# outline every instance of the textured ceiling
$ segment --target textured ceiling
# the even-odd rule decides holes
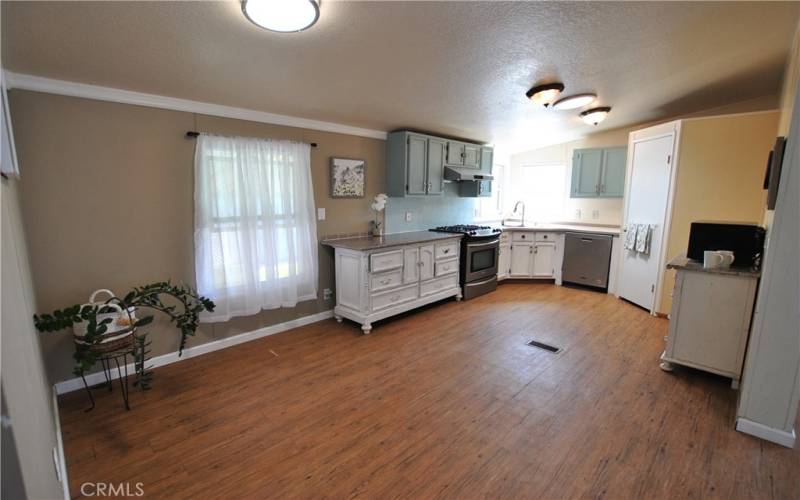
[[[591,132],[704,109],[778,93],[784,64],[800,12],[800,3],[732,2],[622,2],[618,3],[446,2],[342,2],[323,0],[320,21],[306,33],[276,34],[259,29],[245,19],[237,2],[2,2],[2,65],[16,72],[260,110],[375,129],[416,128],[519,148],[541,145]],[[534,82],[551,79],[564,81],[568,93],[594,91],[600,95],[599,104],[614,106],[609,119],[596,129],[583,124],[574,113],[537,109],[523,95]]]

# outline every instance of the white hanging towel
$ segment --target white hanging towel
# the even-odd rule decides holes
[[[651,235],[653,226],[649,224],[638,224],[636,229],[635,248],[636,251],[645,255],[649,255],[650,251]]]
[[[628,224],[627,230],[625,235],[624,248],[630,251],[635,251],[635,247],[636,239],[638,224]]]

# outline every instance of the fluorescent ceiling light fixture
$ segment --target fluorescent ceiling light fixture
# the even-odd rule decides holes
[[[585,111],[580,114],[580,118],[586,123],[592,125],[596,125],[605,120],[609,113],[611,109],[610,107],[597,107]]]
[[[597,98],[596,94],[588,93],[578,94],[562,98],[553,104],[553,108],[557,110],[569,110],[581,108],[594,102]]]
[[[526,96],[535,104],[540,105],[547,106],[555,101],[564,89],[563,83],[552,83],[550,84],[538,85],[526,92]]]
[[[286,33],[302,31],[315,24],[319,17],[319,0],[242,0],[242,11],[249,20],[258,26],[271,31]]]

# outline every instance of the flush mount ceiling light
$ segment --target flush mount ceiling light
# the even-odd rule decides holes
[[[564,87],[563,83],[552,83],[550,84],[538,85],[526,92],[526,96],[535,104],[547,107],[556,100],[565,87]]]
[[[286,33],[302,31],[314,25],[319,17],[319,0],[242,0],[242,11],[249,20],[258,26],[271,31]]]
[[[592,125],[596,125],[605,120],[611,109],[611,107],[597,107],[585,111],[580,114],[580,118],[586,123]]]
[[[565,97],[553,103],[552,107],[557,110],[568,110],[581,108],[594,102],[597,98],[596,94],[587,93]]]

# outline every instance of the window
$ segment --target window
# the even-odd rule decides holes
[[[259,310],[295,306],[298,301],[316,299],[318,270],[315,211],[310,168],[310,151],[308,145],[294,142],[201,135],[198,139],[195,161],[195,268],[198,292],[212,299],[217,305],[215,311],[204,316],[203,321],[225,321],[236,316],[256,314]]]
[[[521,197],[525,204],[526,210],[526,218],[530,220],[547,222],[559,219],[562,215],[564,210],[565,190],[565,166],[560,164],[542,164],[544,165],[525,166],[521,167],[521,181],[519,186]]]
[[[491,197],[480,198],[478,207],[480,214],[480,219],[489,220],[499,220],[502,216],[504,199],[503,196],[503,188],[505,167],[502,165],[493,165],[492,173],[494,177],[492,184],[492,190]]]

